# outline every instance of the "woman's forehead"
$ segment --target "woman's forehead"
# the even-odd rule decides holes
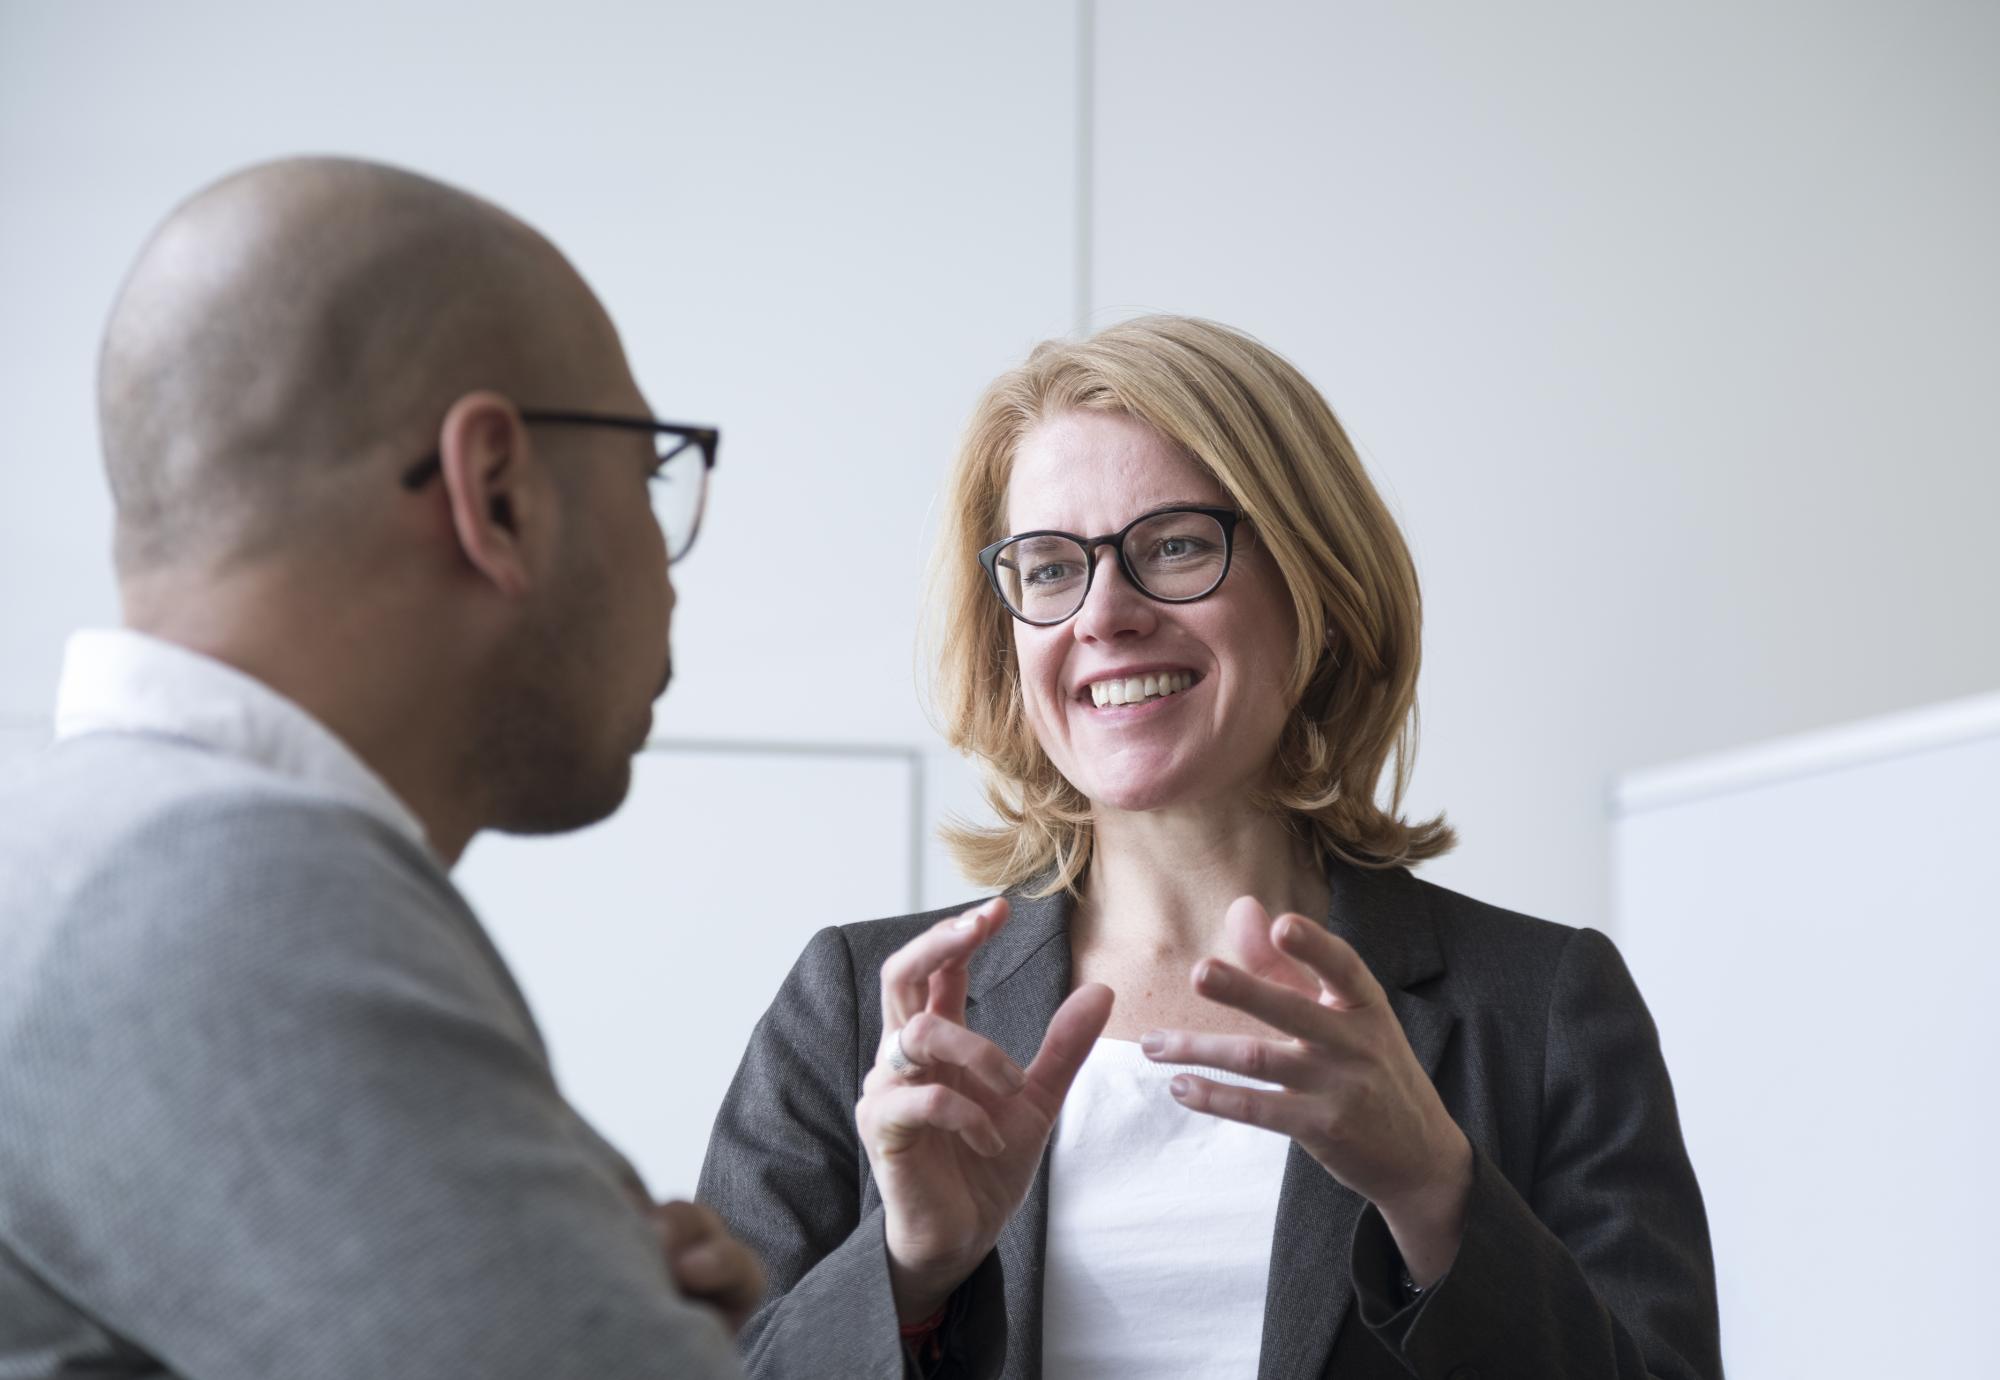
[[[1150,508],[1178,504],[1225,505],[1229,500],[1212,473],[1151,427],[1120,413],[1067,413],[1046,420],[1027,432],[1017,446],[1007,488],[1005,509],[1009,531],[1053,528],[1090,533],[1115,530]]]

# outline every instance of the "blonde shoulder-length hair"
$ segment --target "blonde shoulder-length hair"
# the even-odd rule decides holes
[[[974,553],[1002,536],[1012,459],[1023,436],[1045,418],[1075,411],[1110,411],[1142,421],[1208,468],[1243,513],[1280,572],[1296,614],[1297,636],[1288,692],[1292,707],[1265,784],[1265,803],[1327,856],[1370,867],[1409,865],[1444,853],[1456,840],[1442,817],[1413,825],[1399,814],[1415,750],[1421,611],[1418,581],[1407,546],[1329,405],[1291,364],[1245,333],[1198,318],[1158,315],[1125,321],[1080,341],[1049,341],[990,385],[972,413],[950,481],[932,582],[933,701],[940,727],[952,745],[980,763],[997,827],[950,822],[941,833],[967,875],[983,885],[1013,889],[1038,878],[1037,896],[1075,888],[1090,862],[1093,834],[1091,805],[1045,755],[1026,718],[1009,616],[987,583]]]

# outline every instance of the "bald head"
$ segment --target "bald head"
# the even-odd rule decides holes
[[[395,499],[394,472],[429,449],[452,401],[476,389],[494,389],[524,406],[585,406],[623,366],[614,330],[586,285],[556,250],[527,226],[475,197],[408,172],[351,160],[299,159],[253,167],[199,193],[175,211],[148,243],[120,293],[102,347],[99,396],[103,450],[117,515],[117,558],[121,577],[172,569],[219,569],[279,552],[338,548]]]

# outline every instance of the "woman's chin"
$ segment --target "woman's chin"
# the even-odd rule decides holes
[[[1190,803],[1202,794],[1194,789],[1188,773],[1170,770],[1134,774],[1122,774],[1090,782],[1084,792],[1096,809],[1132,813],[1147,813]]]

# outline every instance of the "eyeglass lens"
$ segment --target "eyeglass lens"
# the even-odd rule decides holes
[[[1195,599],[1215,588],[1225,570],[1226,544],[1222,524],[1208,514],[1169,511],[1144,520],[1127,532],[1122,545],[1126,566],[1144,591],[1164,600]],[[1035,623],[1057,622],[1072,615],[1082,606],[1089,581],[1089,559],[1082,544],[1067,537],[1035,534],[1012,542],[998,553],[995,568],[1002,597],[1014,612]]]
[[[658,439],[660,463],[651,478],[649,489],[652,505],[666,542],[669,560],[678,559],[692,545],[702,513],[708,470],[701,446],[683,437],[662,434]]]

